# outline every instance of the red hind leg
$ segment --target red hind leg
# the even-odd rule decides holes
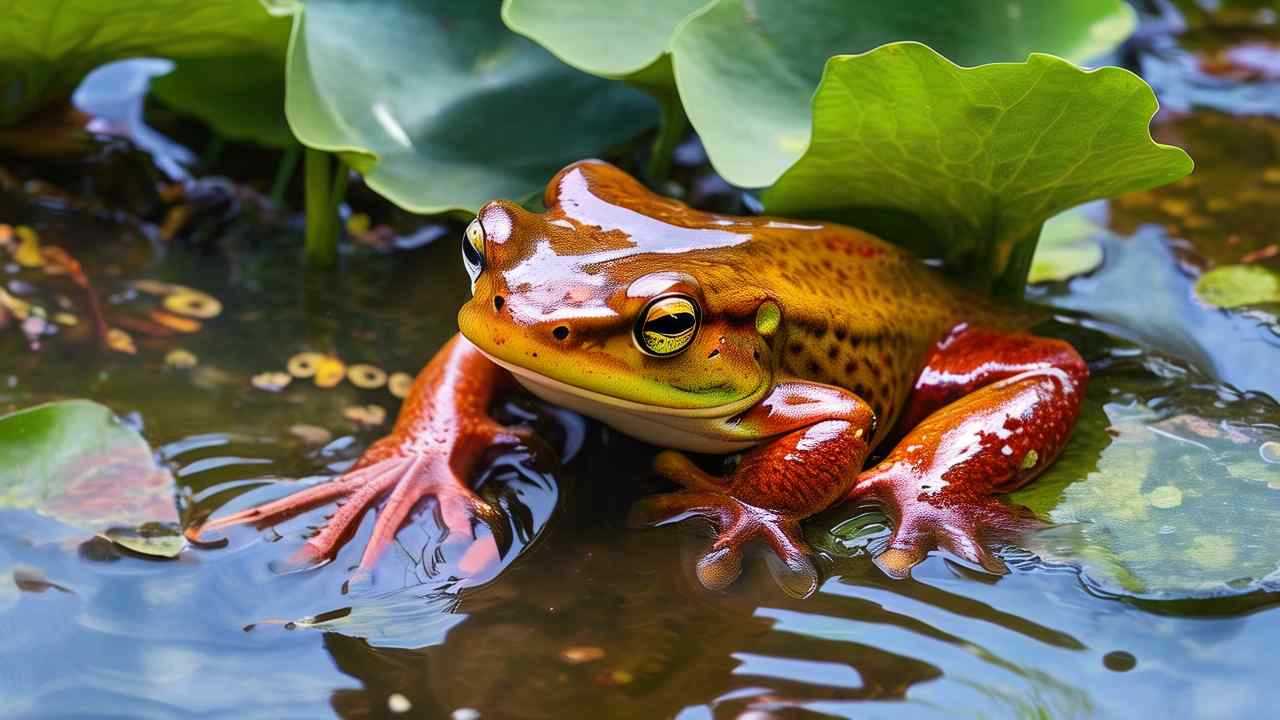
[[[879,501],[896,524],[887,549],[876,560],[888,574],[901,578],[932,549],[940,548],[994,572],[1004,572],[1003,564],[989,552],[991,540],[1035,525],[1031,515],[1000,503],[993,495],[1015,489],[1042,472],[1060,453],[1077,419],[1088,373],[1087,366],[1073,348],[1061,341],[961,328],[939,344],[920,377],[905,416],[911,423],[898,426],[906,433],[883,462],[860,475],[849,499]]]

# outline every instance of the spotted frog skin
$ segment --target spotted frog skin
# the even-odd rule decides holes
[[[503,427],[486,414],[495,394],[516,383],[545,400],[588,415],[661,448],[654,469],[683,489],[642,501],[632,512],[637,525],[659,525],[694,516],[711,522],[717,538],[695,570],[708,588],[725,588],[741,571],[744,544],[761,539],[782,562],[772,564],[785,589],[801,596],[815,590],[818,579],[799,521],[841,502],[879,503],[896,525],[878,565],[899,578],[935,548],[994,573],[1005,569],[990,547],[996,539],[1032,521],[994,498],[1027,482],[1055,460],[1077,420],[1088,368],[1069,344],[1022,333],[1029,317],[989,307],[981,298],[953,286],[905,252],[859,230],[832,224],[704,213],[652,193],[616,166],[587,160],[561,170],[548,185],[541,215],[501,200],[484,206],[463,237],[463,262],[472,278],[473,297],[459,312],[460,333],[421,372],[390,436],[378,441],[346,475],[274,502],[214,520],[202,529],[271,520],[317,503],[347,499],[302,552],[305,561],[331,556],[367,509],[383,500],[361,567],[369,569],[421,498],[436,497],[449,530],[471,538],[474,518],[498,527],[496,511],[466,486],[478,461],[492,445],[533,442],[524,429]],[[724,478],[706,472],[681,452],[742,454],[735,468]],[[884,456],[870,468],[863,465],[877,448]]]

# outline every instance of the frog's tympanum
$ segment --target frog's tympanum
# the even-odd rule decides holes
[[[209,523],[205,529],[247,522],[266,522],[321,502],[346,500],[301,552],[315,560],[333,555],[366,510],[385,498],[361,564],[369,568],[421,498],[434,497],[449,530],[470,535],[474,519],[493,523],[496,511],[466,485],[488,447],[529,441],[526,430],[501,426],[486,414],[496,393],[515,381],[540,398],[598,419],[620,431],[659,446],[654,469],[684,489],[640,502],[633,518],[654,525],[696,516],[713,524],[717,539],[697,565],[698,578],[711,589],[727,586],[741,572],[743,546],[757,539],[779,556],[787,589],[804,595],[816,588],[818,576],[799,528],[802,519],[839,503],[879,502],[896,526],[877,564],[892,576],[903,576],[935,547],[994,573],[1005,569],[991,549],[992,539],[1031,521],[993,497],[1028,482],[1056,458],[1077,419],[1088,370],[1071,345],[1022,333],[1029,316],[1000,311],[947,281],[905,252],[861,231],[838,225],[705,213],[656,195],[613,165],[585,160],[559,171],[546,188],[544,214],[501,201],[485,205],[462,237],[462,254],[474,295],[459,312],[460,334],[447,343],[418,376],[391,435],[372,445],[352,469],[333,481]],[[741,453],[740,462],[723,478],[706,471],[682,453]],[[883,443],[881,461],[864,470],[864,462]]]

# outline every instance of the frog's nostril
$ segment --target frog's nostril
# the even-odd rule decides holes
[[[493,305],[496,311],[501,311],[505,303],[504,298],[499,295],[495,295],[493,299]]]
[[[562,325],[554,328],[552,332],[553,337],[557,340],[562,341],[568,337],[570,331],[567,326]]]

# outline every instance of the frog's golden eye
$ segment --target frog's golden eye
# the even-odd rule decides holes
[[[485,232],[478,218],[472,220],[465,230],[462,245],[463,256],[465,265],[473,286],[484,267]]]
[[[635,328],[635,340],[639,348],[647,354],[658,357],[671,356],[684,350],[693,340],[700,321],[700,312],[698,306],[691,298],[681,295],[671,295],[652,300],[642,314]]]

